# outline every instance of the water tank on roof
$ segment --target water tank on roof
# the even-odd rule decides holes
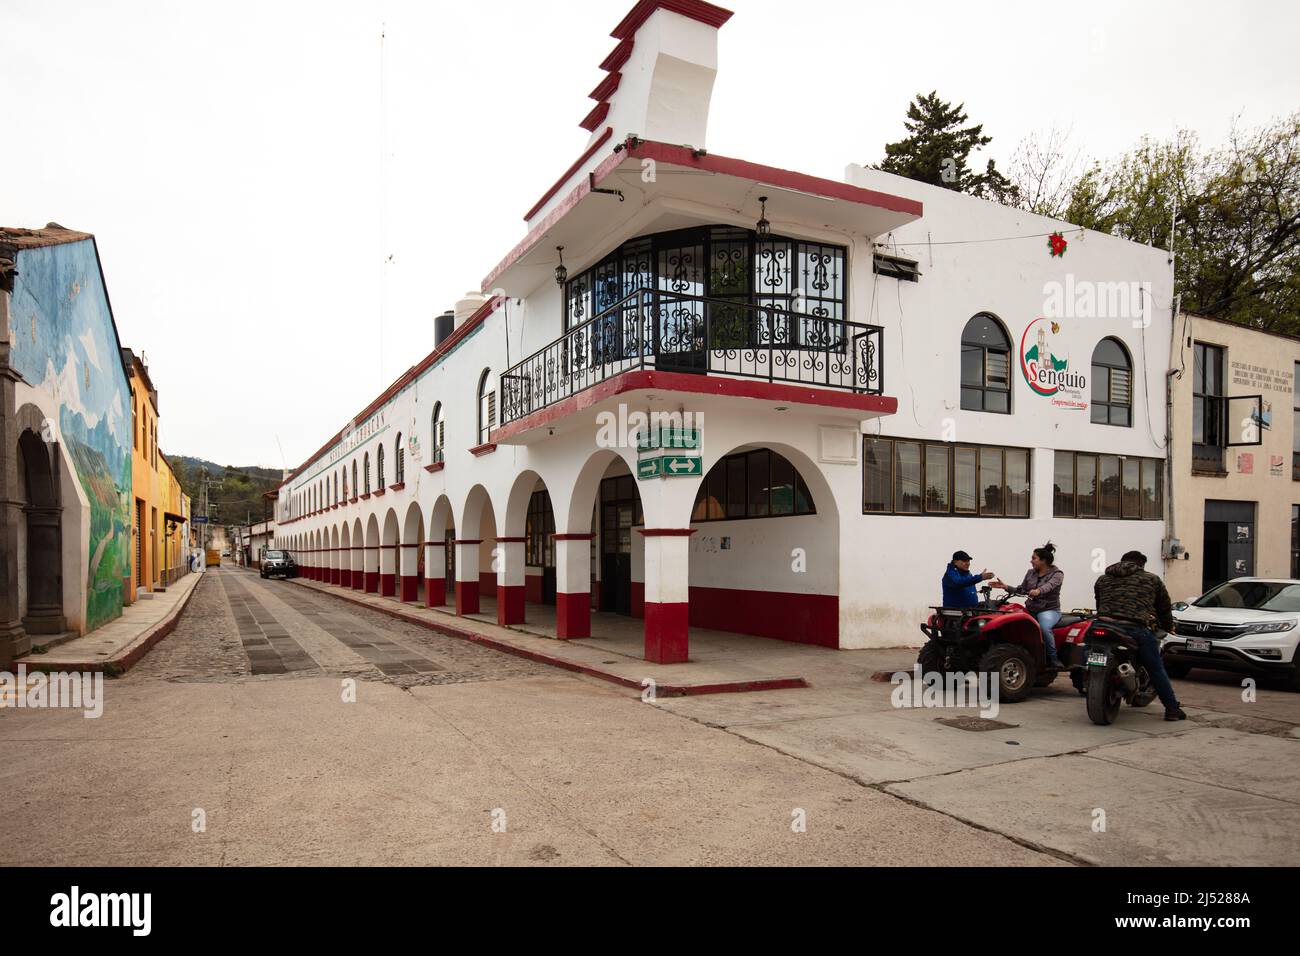
[[[457,301],[454,310],[454,323],[457,328],[467,319],[471,317],[487,300],[486,296],[479,292],[471,291]]]
[[[452,310],[448,310],[435,318],[435,348],[439,347],[452,332],[455,326],[455,312]]]

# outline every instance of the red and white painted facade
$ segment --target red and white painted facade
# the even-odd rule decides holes
[[[939,580],[951,551],[961,547],[1008,579],[1024,572],[1030,549],[1052,538],[1066,576],[1065,603],[1088,604],[1099,554],[1160,553],[1160,520],[1053,519],[1053,468],[1058,452],[1092,452],[1163,460],[1165,387],[1172,324],[1170,270],[1164,252],[858,166],[839,183],[705,152],[705,135],[724,9],[691,0],[642,0],[617,28],[585,126],[592,134],[588,148],[527,214],[527,234],[457,308],[454,332],[286,479],[277,497],[277,545],[291,550],[309,578],[471,615],[491,596],[500,624],[524,623],[540,602],[553,603],[560,639],[589,637],[594,609],[613,607],[644,619],[645,657],[659,663],[689,658],[688,624],[841,649],[914,644],[927,607],[939,601]],[[767,248],[753,233],[764,210],[773,235],[789,239],[804,269],[822,244],[842,250],[831,320],[851,329],[879,328],[870,384],[834,376],[850,348],[728,349],[719,335],[666,361],[656,342],[575,361],[574,309],[555,277],[560,247],[570,280],[643,237],[732,228],[759,258]],[[864,435],[1029,450],[1028,517],[884,514],[864,512]],[[1087,409],[1062,407],[1032,390],[1018,368],[1021,336],[1044,312],[1045,287],[1069,274],[1071,284],[1144,283],[1145,325],[1125,316],[1060,318],[1053,348],[1084,368],[1101,338],[1118,338],[1133,359],[1130,427],[1092,424]],[[732,455],[767,448],[796,470],[812,509],[773,516],[693,521],[700,484]],[[638,449],[602,442],[602,425],[656,412],[702,415],[703,477],[636,478]],[[1012,342],[1009,414],[962,409],[962,335],[973,315],[995,316]],[[915,262],[919,282],[877,273],[880,253]],[[542,491],[548,516],[545,557],[535,565],[539,497]],[[1050,255],[1045,236],[1059,230],[1070,240],[1065,257]],[[799,342],[808,344],[825,325],[798,318]]]

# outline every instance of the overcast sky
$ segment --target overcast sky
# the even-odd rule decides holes
[[[418,2],[91,2],[0,0],[0,89],[4,90],[0,225],[35,226],[51,221],[96,234],[122,343],[144,353],[160,395],[162,448],[227,464],[294,467],[432,347],[433,317],[478,283],[523,235],[522,215],[584,148],[588,134],[579,127],[616,25],[633,0]],[[1118,154],[1146,134],[1163,138],[1183,126],[1218,144],[1236,115],[1249,127],[1300,108],[1300,3],[1278,2],[875,2],[871,0],[737,0],[735,17],[723,28],[708,145],[713,152],[839,179],[847,162],[878,163],[885,142],[901,137],[904,108],[915,93],[932,89],[961,102],[995,139],[987,152],[1005,166],[1023,136],[1055,127],[1072,129],[1075,143],[1099,158]]]

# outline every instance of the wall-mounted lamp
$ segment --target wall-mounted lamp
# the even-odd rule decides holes
[[[555,278],[558,285],[562,286],[566,283],[568,274],[562,258],[563,246],[556,246],[559,256],[559,264],[555,270]]]
[[[766,216],[766,203],[768,197],[764,196],[759,198],[762,208],[760,217],[756,224],[755,231],[758,238],[763,239],[771,238],[771,225]]]

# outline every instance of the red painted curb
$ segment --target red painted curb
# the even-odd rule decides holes
[[[641,682],[590,666],[519,647],[482,634],[407,613],[395,601],[393,607],[379,606],[353,598],[348,592],[315,587],[300,577],[292,582],[318,592],[442,634],[480,644],[505,653],[574,673],[579,673],[639,691],[644,688]],[[655,683],[655,697],[677,697],[724,693],[738,693],[785,689],[808,688],[806,680],[800,677],[782,677],[695,685]]]

